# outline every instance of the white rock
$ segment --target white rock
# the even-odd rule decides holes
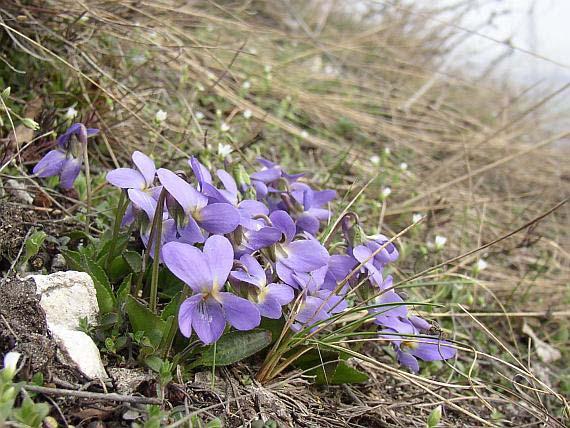
[[[97,323],[98,307],[95,288],[92,279],[87,273],[74,271],[67,271],[65,272],[58,272],[48,275],[32,275],[37,287],[37,291],[41,296],[40,304],[46,313],[46,318],[49,325],[57,325],[68,329],[75,330],[78,328],[80,318],[86,318],[92,324]]]
[[[84,375],[91,379],[104,379],[108,377],[103,366],[98,348],[90,337],[83,332],[78,330],[79,320],[86,317],[90,324],[97,324],[98,308],[95,289],[92,279],[87,273],[72,271],[54,273],[50,275],[31,275],[35,282],[40,299],[40,304],[46,315],[47,326],[61,349],[66,352]]]
[[[56,342],[62,350],[64,350],[71,359],[78,367],[81,372],[87,377],[91,379],[105,379],[108,377],[103,366],[100,356],[99,350],[96,345],[90,337],[82,331],[67,329],[57,325],[50,325],[48,322],[48,326]]]

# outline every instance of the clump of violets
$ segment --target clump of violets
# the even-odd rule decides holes
[[[34,167],[33,172],[37,177],[44,178],[55,176],[59,176],[61,188],[65,190],[71,189],[80,172],[83,158],[82,155],[87,145],[88,137],[97,134],[100,130],[93,128],[87,128],[83,123],[75,123],[69,127],[67,131],[56,139],[56,148],[48,152]]]
[[[398,259],[399,254],[395,244],[384,235],[366,236],[354,214],[341,220],[343,241],[327,248],[321,241],[321,232],[332,223],[332,203],[336,195],[334,190],[315,190],[301,174],[289,174],[280,165],[265,159],[259,159],[260,169],[248,176],[241,168],[211,170],[194,157],[188,160],[188,168],[182,171],[158,168],[152,159],[140,152],[132,154],[133,168],[117,168],[107,174],[107,181],[125,192],[130,204],[122,224],[139,224],[142,241],[154,258],[154,243],[160,242],[160,261],[187,286],[187,297],[179,308],[178,322],[181,333],[188,338],[194,334],[205,344],[215,343],[229,326],[238,330],[250,330],[259,326],[263,318],[288,320],[292,330],[314,332],[327,327],[326,322],[354,306],[358,298],[375,304],[369,315],[378,327],[378,336],[391,344],[400,363],[416,373],[419,369],[418,359],[426,361],[450,359],[456,354],[452,344],[428,332],[431,327],[428,322],[409,311],[402,298],[392,287],[392,277],[385,274],[386,267]],[[161,224],[161,236],[151,238],[152,223]]]

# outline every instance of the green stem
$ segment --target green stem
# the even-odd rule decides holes
[[[162,230],[163,221],[162,221],[164,201],[166,197],[166,190],[163,189],[159,197],[153,221],[153,228],[155,229],[154,248],[154,256],[152,269],[150,293],[150,310],[156,313],[157,310],[158,282],[160,259],[160,253]],[[153,241],[149,239],[149,246]]]
[[[91,202],[91,188],[90,169],[89,164],[88,149],[87,144],[82,145],[84,148],[83,153],[84,157],[85,169],[86,184],[87,202],[86,210],[85,229],[85,233],[89,235],[90,229]]]
[[[151,226],[151,230],[149,236],[148,244],[143,253],[142,268],[140,273],[138,276],[133,293],[134,297],[142,297],[138,294],[142,291],[143,279],[145,275],[150,257],[150,252],[149,250],[152,243],[155,239],[156,231],[159,218],[162,227],[162,209],[159,216],[158,204],[157,202],[157,208],[154,215]],[[158,203],[163,203],[162,193],[161,192]]]
[[[118,209],[114,220],[113,231],[109,251],[107,256],[106,265],[106,270],[109,270],[113,259],[119,232],[122,220],[127,208],[129,201],[125,199],[125,192],[121,190],[120,197],[118,203]]]

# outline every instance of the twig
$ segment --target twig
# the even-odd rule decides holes
[[[141,397],[129,395],[122,395],[114,393],[100,393],[85,391],[79,391],[66,389],[50,388],[32,385],[25,385],[23,389],[30,391],[46,395],[59,396],[64,396],[103,401],[116,401],[134,404],[155,404],[159,405],[163,402],[156,398]]]
[[[0,317],[10,332],[14,337],[18,342],[20,339],[19,337],[12,328],[11,326],[3,314],[0,314]]]

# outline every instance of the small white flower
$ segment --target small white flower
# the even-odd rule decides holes
[[[378,155],[374,155],[370,157],[370,162],[374,165],[379,165],[380,163],[380,157]]]
[[[414,213],[412,217],[413,224],[414,223],[416,223],[420,221],[424,216],[420,213]]]
[[[217,117],[221,118],[222,116],[222,111],[220,109],[216,109],[215,113]]]
[[[249,119],[251,118],[253,114],[251,110],[249,109],[245,109],[247,110],[243,111],[243,115],[245,119]]]
[[[66,112],[64,116],[65,119],[69,119],[70,120],[76,117],[78,113],[78,111],[73,107],[69,107]]]
[[[264,66],[264,72],[267,74],[271,73],[272,69],[272,66],[268,64]]]
[[[201,92],[205,90],[204,86],[200,83],[198,82],[196,85],[197,90]]]
[[[247,80],[243,82],[242,87],[243,89],[248,90],[251,88],[251,82],[248,80]]]
[[[203,113],[199,111],[195,113],[195,116],[196,120],[200,121],[201,120],[205,117]]]
[[[392,153],[391,152],[390,148],[386,147],[385,149],[384,147],[384,153],[387,157],[388,156]]]
[[[230,126],[225,122],[222,122],[220,128],[221,132],[228,132],[230,130]]]
[[[301,133],[301,137],[305,139],[309,137],[309,135],[307,131],[303,130]]]
[[[167,117],[167,112],[160,109],[156,112],[155,117],[156,122],[160,123],[165,121]]]
[[[392,192],[391,188],[390,187],[386,187],[382,189],[381,198],[383,200],[385,200]]]
[[[404,162],[403,161],[400,165],[400,169],[403,171],[406,171],[408,168],[408,164]]]
[[[233,151],[233,147],[230,145],[221,143],[219,144],[218,145],[218,154],[223,158],[225,158]]]
[[[475,271],[478,272],[479,272],[487,268],[488,267],[488,263],[483,259],[479,259],[476,264],[475,267]]]
[[[10,378],[13,377],[16,372],[17,368],[18,362],[21,356],[21,354],[17,352],[8,352],[4,357],[4,370],[6,370],[10,376]]]
[[[134,55],[131,59],[134,65],[141,65],[145,63],[146,61],[146,57],[142,54],[137,54],[139,55]]]
[[[437,250],[441,250],[445,245],[447,241],[447,238],[443,236],[437,235],[436,234],[435,241],[435,247]]]

